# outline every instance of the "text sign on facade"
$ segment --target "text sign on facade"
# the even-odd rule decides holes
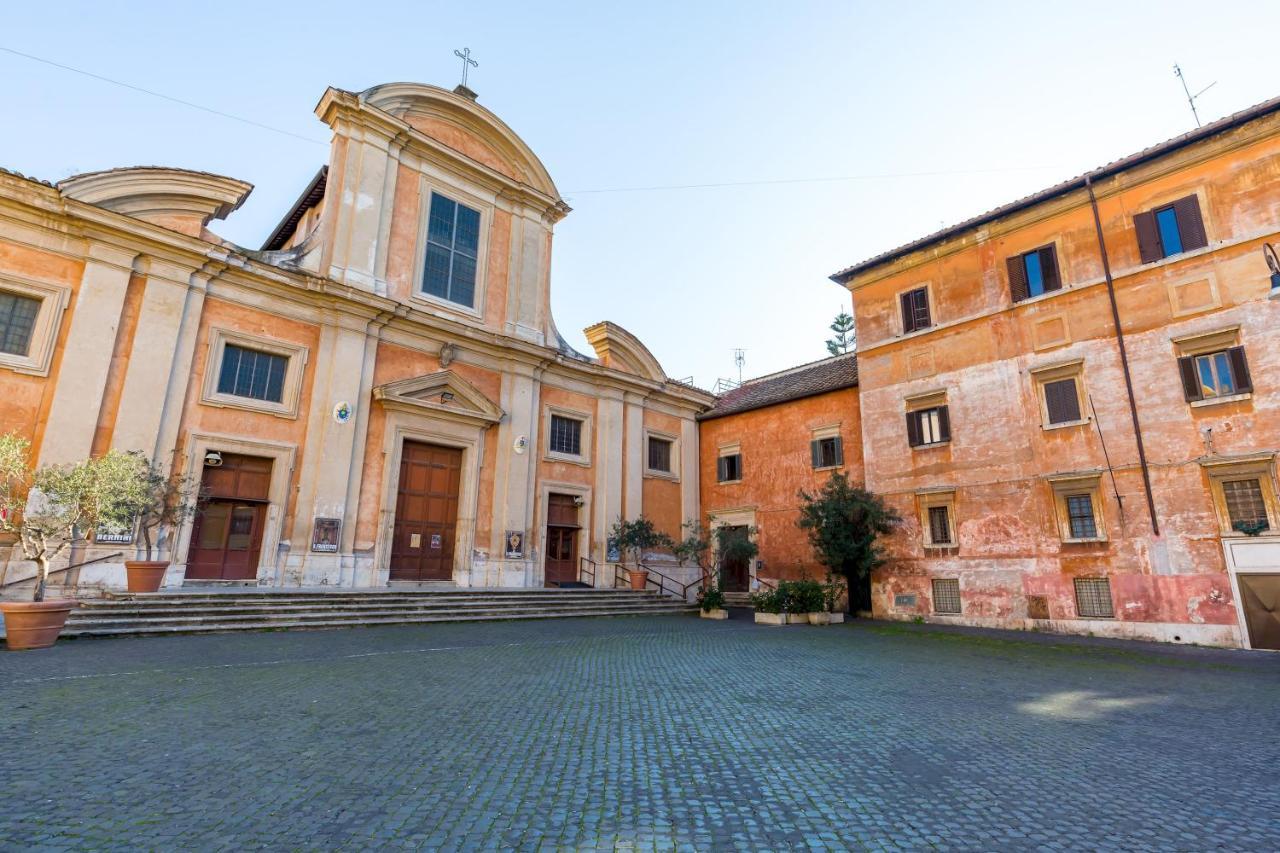
[[[324,518],[316,517],[313,523],[313,539],[310,547],[313,552],[334,553],[338,552],[341,524],[341,520],[336,518]]]

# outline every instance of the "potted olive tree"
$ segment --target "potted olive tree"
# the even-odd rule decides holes
[[[29,462],[29,441],[15,434],[0,435],[0,530],[14,536],[23,556],[37,565],[32,601],[0,601],[0,611],[4,616],[7,646],[11,649],[45,648],[54,644],[76,602],[68,599],[45,600],[51,564],[66,552],[83,531],[93,530],[102,525],[120,527],[131,523],[132,509],[129,498],[136,485],[137,463],[129,454],[113,451],[101,457],[64,465],[44,465],[33,470]]]
[[[170,542],[178,526],[195,512],[195,503],[193,499],[199,483],[191,477],[171,477],[158,465],[136,452],[130,454],[136,467],[136,475],[128,502],[135,518],[145,554],[145,560],[125,560],[128,592],[157,592],[160,588],[170,561],[154,559],[160,544],[167,537]]]
[[[671,547],[672,543],[670,537],[655,528],[652,521],[642,516],[630,521],[621,518],[613,526],[609,534],[621,552],[631,558],[632,568],[627,571],[631,590],[645,590],[649,573],[643,566],[643,559],[646,551],[661,547]]]

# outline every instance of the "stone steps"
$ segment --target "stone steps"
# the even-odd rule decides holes
[[[617,590],[453,590],[425,592],[372,591],[368,592],[248,592],[244,591],[136,594],[83,602],[71,615],[62,636],[100,637],[219,633],[237,631],[309,629],[445,622],[689,613],[694,606],[653,592]]]
[[[751,608],[751,594],[747,592],[724,592],[724,598],[726,607],[734,607]]]

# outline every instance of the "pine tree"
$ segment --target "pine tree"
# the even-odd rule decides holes
[[[856,333],[854,329],[854,318],[845,311],[841,311],[835,318],[829,329],[835,333],[835,337],[825,342],[829,353],[833,356],[845,354],[854,350],[856,345]]]

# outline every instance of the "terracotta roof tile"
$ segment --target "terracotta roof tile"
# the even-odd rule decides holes
[[[858,371],[856,354],[850,353],[825,359],[746,381],[737,388],[727,392],[719,397],[714,407],[700,416],[700,420],[707,420],[852,387],[858,386]]]

